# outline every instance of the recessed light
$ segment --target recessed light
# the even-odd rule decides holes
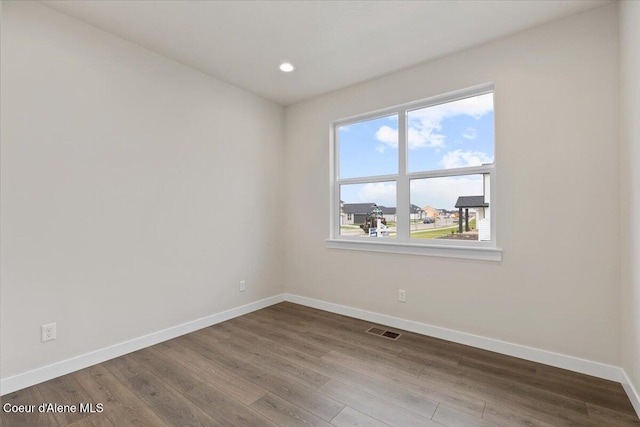
[[[286,72],[290,72],[294,71],[295,67],[290,63],[286,62],[284,63],[282,63],[279,67],[281,71]]]

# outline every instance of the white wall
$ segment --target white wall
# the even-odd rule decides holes
[[[4,1],[2,16],[1,214],[2,248],[1,327],[1,377],[6,377],[260,299],[282,293],[281,231],[277,228],[282,213],[272,206],[282,206],[283,108],[148,51],[36,3]],[[40,344],[40,324],[57,321],[58,340]],[[247,279],[247,292],[238,294],[238,280]]]
[[[287,108],[285,123],[285,154],[288,234],[285,245],[286,292],[619,366],[620,366],[620,239],[619,235],[618,58],[617,5],[611,5],[552,23],[466,51],[351,87]],[[488,82],[495,82],[497,185],[497,206],[491,210],[498,222],[498,245],[505,250],[502,263],[332,250],[324,246],[329,234],[329,124],[333,120]],[[570,212],[585,211],[596,201],[607,217],[588,215],[572,218]],[[407,289],[407,304],[397,302],[398,288]]]
[[[621,156],[622,186],[621,197],[622,207],[621,211],[623,268],[622,281],[623,329],[623,365],[635,388],[640,392],[640,223],[640,151],[640,1],[621,1],[620,9],[621,109]]]

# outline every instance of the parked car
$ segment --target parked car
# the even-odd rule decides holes
[[[435,223],[435,219],[428,217],[425,219],[424,219],[423,223],[426,224],[430,224]]]

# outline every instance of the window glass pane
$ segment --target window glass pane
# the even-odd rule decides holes
[[[344,236],[353,236],[367,238],[396,238],[396,182],[382,182],[380,183],[373,183],[346,185],[340,185],[340,234]]]
[[[341,179],[350,178],[394,174],[398,173],[398,115],[393,115],[385,117],[338,127],[339,147],[339,173]]]
[[[415,172],[473,166],[493,163],[494,155],[493,94],[489,93],[408,112],[407,119],[408,151],[408,172]]]
[[[490,241],[490,183],[489,174],[470,175],[410,180],[410,197],[411,201],[410,220],[410,238],[427,239],[445,239],[481,241]]]

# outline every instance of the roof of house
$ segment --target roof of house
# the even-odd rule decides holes
[[[470,208],[485,207],[489,207],[489,204],[484,201],[484,196],[460,196],[457,201],[455,205],[456,208]]]
[[[412,204],[410,204],[410,213],[417,213],[422,211],[422,207],[421,209],[419,206]]]
[[[344,213],[351,214],[368,214],[372,211],[372,207],[375,203],[351,203],[349,204],[345,203],[342,208]],[[378,206],[381,208],[383,207]]]
[[[379,207],[383,215],[391,215],[396,214],[396,209],[397,208],[393,207],[377,206]]]

